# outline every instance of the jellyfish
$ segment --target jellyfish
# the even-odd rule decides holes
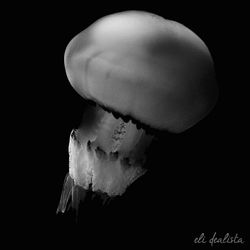
[[[172,133],[180,133],[192,127],[210,113],[216,103],[218,95],[213,59],[205,43],[193,32],[188,28],[177,22],[165,19],[155,14],[143,11],[125,11],[106,16],[98,20],[73,38],[69,43],[65,51],[64,60],[67,78],[72,86],[79,95],[89,103],[83,115],[83,119],[80,127],[71,131],[69,142],[69,172],[66,177],[57,211],[64,213],[70,200],[77,206],[85,190],[90,190],[104,194],[110,197],[121,196],[131,184],[148,171],[144,167],[146,160],[146,153],[155,136],[151,131],[166,131]]]

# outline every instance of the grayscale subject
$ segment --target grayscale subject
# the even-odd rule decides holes
[[[98,20],[73,38],[69,43],[65,52],[64,60],[67,77],[71,85],[81,97],[90,102],[84,114],[80,127],[71,132],[69,142],[69,173],[66,177],[61,197],[57,211],[64,213],[70,200],[77,205],[84,194],[84,190],[91,190],[111,197],[120,196],[125,192],[127,188],[148,170],[143,168],[146,161],[146,151],[156,136],[147,132],[143,127],[149,127],[156,131],[167,131],[171,133],[180,133],[190,128],[208,115],[215,105],[218,97],[218,93],[212,57],[205,43],[193,32],[182,24],[168,20],[154,14],[142,11],[126,11],[106,16]]]

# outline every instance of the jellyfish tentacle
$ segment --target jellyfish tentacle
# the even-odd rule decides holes
[[[71,175],[67,174],[64,181],[63,188],[63,189],[60,200],[56,213],[60,213],[58,212],[64,213],[67,207],[67,205],[75,185],[74,182],[74,180],[69,176]]]

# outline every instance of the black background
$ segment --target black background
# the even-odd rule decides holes
[[[170,3],[133,3],[124,2],[114,3],[110,2],[100,3],[94,1],[86,3],[74,3],[66,2],[55,5],[31,5],[21,14],[24,28],[28,31],[24,39],[21,34],[18,38],[25,48],[24,52],[29,66],[25,73],[29,99],[27,106],[32,120],[29,125],[34,133],[27,128],[25,133],[36,143],[29,145],[32,156],[31,165],[25,173],[28,184],[26,190],[27,202],[19,201],[24,209],[17,213],[21,223],[13,222],[15,228],[18,224],[20,238],[25,241],[52,247],[78,247],[82,248],[99,246],[106,247],[148,247],[152,248],[205,247],[193,243],[194,238],[199,236],[203,232],[209,236],[216,232],[222,236],[229,232],[233,237],[236,233],[247,241],[247,206],[247,180],[247,141],[246,116],[248,115],[244,73],[244,42],[245,37],[240,24],[244,22],[243,10],[229,3],[219,5],[206,2],[184,4],[180,2]],[[80,221],[76,224],[72,211],[63,215],[55,215],[60,196],[65,175],[68,171],[68,144],[70,131],[78,126],[81,119],[85,104],[84,100],[72,89],[66,77],[63,61],[64,51],[69,41],[76,35],[98,19],[106,15],[124,10],[144,10],[181,23],[191,29],[206,43],[213,57],[220,94],[217,105],[211,113],[194,127],[179,135],[167,135],[154,145],[148,163],[152,169],[132,185],[122,197],[118,198],[103,206],[97,198],[88,197],[81,211]]]

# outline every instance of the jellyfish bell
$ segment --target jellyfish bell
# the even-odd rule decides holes
[[[129,115],[147,124],[160,129],[167,129],[173,132],[181,132],[192,126],[208,114],[215,104],[217,97],[217,89],[212,58],[207,47],[199,37],[186,27],[176,22],[167,20],[150,13],[135,11],[128,11],[107,16],[99,20],[75,37],[69,44],[65,53],[65,65],[68,76],[73,87],[83,98],[92,100],[102,105],[125,115]]]
[[[85,99],[95,103],[88,108],[79,129],[71,133],[69,146],[70,168],[59,206],[59,211],[64,211],[71,192],[75,186],[80,186],[86,189],[90,188],[94,191],[100,191],[110,196],[122,195],[128,186],[144,173],[145,151],[154,137],[142,129],[148,127],[158,130],[179,133],[184,131],[196,124],[210,112],[215,105],[218,94],[212,58],[207,47],[201,39],[188,28],[176,22],[167,20],[154,14],[141,11],[128,11],[110,15],[100,19],[71,40],[66,49],[64,62],[67,76],[73,88]],[[144,128],[138,127],[140,123]]]

